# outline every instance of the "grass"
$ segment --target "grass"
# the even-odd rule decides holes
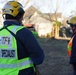
[[[68,41],[65,39],[59,39],[49,38],[51,39],[43,38],[37,38],[37,39],[45,54],[45,59],[42,65],[39,66],[39,68],[41,75],[50,75],[48,74],[53,75],[72,75],[72,69],[69,64],[69,59],[67,55],[67,47]]]
[[[38,33],[36,31],[32,31],[32,32],[36,38],[37,36],[38,38]]]

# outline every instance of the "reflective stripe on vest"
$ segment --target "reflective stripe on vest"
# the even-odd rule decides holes
[[[30,60],[28,59],[30,58],[26,58],[25,61],[18,63],[20,62],[13,64],[1,64],[0,62],[0,68],[19,68],[20,66],[20,68],[25,66],[25,68],[28,68],[29,65],[29,67],[33,66],[32,64],[34,63]],[[30,66],[30,65],[31,65],[32,66]]]
[[[71,56],[72,44],[73,39],[75,35],[71,38],[71,39],[68,44],[68,56],[70,57]]]
[[[11,32],[9,32],[5,29],[4,29],[0,31],[0,75],[14,75],[12,74],[18,75],[19,70],[25,69],[30,67],[34,67],[33,63],[30,58],[31,57],[26,57],[22,59],[18,60],[18,56],[17,53],[18,55],[17,49],[17,45],[15,37],[14,37],[9,33]],[[16,35],[16,32],[25,27],[21,26],[9,26],[8,29],[10,29],[13,33],[14,31]]]

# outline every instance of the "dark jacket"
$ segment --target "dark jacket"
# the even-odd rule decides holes
[[[20,60],[21,59],[29,56],[32,60],[34,64],[34,65],[38,65],[42,63],[44,59],[44,54],[43,50],[38,43],[36,39],[32,33],[31,31],[26,28],[24,28],[20,30],[16,33],[16,37],[17,35],[18,37],[22,42],[24,44],[22,44],[18,41],[17,40],[18,52],[18,59]],[[33,68],[32,67],[30,68],[19,71],[19,75],[35,75],[34,72]],[[20,24],[16,22],[5,21],[4,24],[4,26],[9,25],[9,26],[13,25],[17,26],[16,25],[20,26]]]
[[[72,42],[72,48],[70,60],[70,64],[76,64],[76,34],[73,35],[75,35]]]

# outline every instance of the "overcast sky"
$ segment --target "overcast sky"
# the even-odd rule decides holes
[[[56,10],[56,5],[57,1],[58,1],[58,6],[57,4],[58,8],[58,12],[62,12],[64,16],[65,15],[66,16],[71,15],[71,11],[76,10],[76,0],[35,0],[30,0],[30,3],[24,8],[26,9],[30,6],[32,5],[35,6],[40,10],[42,11],[40,12],[46,13],[51,12],[55,12]],[[4,4],[6,1],[6,0],[1,0],[0,1],[0,8],[2,8]],[[23,5],[24,6],[26,4],[27,0],[20,0],[20,1]],[[11,1],[9,0],[7,0],[7,1]]]

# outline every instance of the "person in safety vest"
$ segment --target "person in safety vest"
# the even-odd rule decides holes
[[[24,27],[22,23],[24,12],[25,14],[23,7],[19,2],[15,1],[8,1],[4,6],[2,9],[2,13],[4,20],[4,25],[1,29],[0,27],[0,75],[36,75],[36,71],[35,66],[43,63],[44,59],[44,55],[45,57],[43,50],[40,46],[36,39],[30,30],[29,30],[25,27]]]
[[[70,63],[73,67],[74,73],[74,75],[76,75],[76,16],[73,17],[69,20],[67,22],[70,26],[72,30],[73,34],[68,44],[68,55],[70,58]]]

